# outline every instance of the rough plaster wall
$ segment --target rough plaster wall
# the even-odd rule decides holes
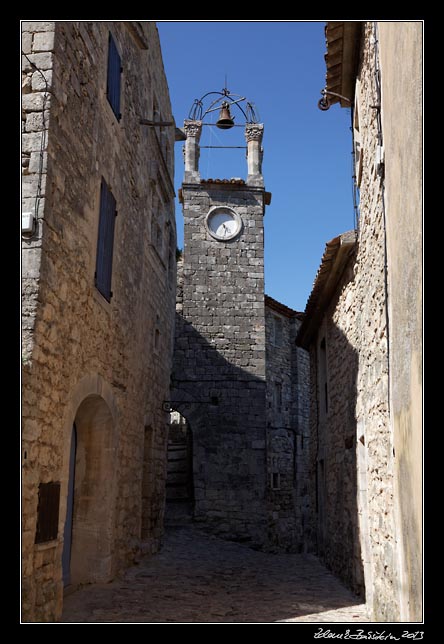
[[[401,593],[403,618],[409,620],[422,620],[422,320],[422,24],[418,22],[378,22],[382,91],[382,119],[385,156],[386,215],[387,223],[389,308],[390,312],[390,393],[395,452],[395,471],[399,518],[398,533],[401,545],[402,576]]]
[[[142,30],[149,48],[143,50],[123,22],[97,22],[23,23],[23,38],[28,48],[54,36],[53,57],[35,58],[36,64],[52,70],[47,172],[44,208],[37,241],[24,247],[41,246],[41,257],[34,251],[33,262],[26,260],[23,310],[28,311],[39,279],[39,303],[33,311],[33,344],[25,333],[27,354],[23,377],[23,445],[25,453],[23,480],[23,619],[44,621],[57,619],[61,611],[61,557],[63,528],[66,509],[67,460],[65,428],[73,423],[72,393],[83,377],[97,374],[110,390],[115,412],[116,449],[113,474],[116,495],[112,502],[116,520],[113,529],[115,571],[130,561],[137,551],[144,520],[146,548],[152,550],[160,542],[162,519],[168,418],[162,410],[162,401],[168,398],[175,293],[174,264],[168,269],[167,244],[155,247],[151,239],[151,221],[154,216],[164,224],[168,217],[175,241],[171,153],[166,164],[161,158],[163,144],[173,150],[173,131],[169,129],[158,146],[158,134],[139,125],[139,117],[152,118],[153,90],[163,119],[171,119],[171,109],[155,24],[145,22]],[[107,181],[117,201],[111,304],[107,303],[95,289],[94,278],[101,175]],[[34,545],[38,482],[52,480],[62,481],[58,540],[42,552]],[[112,31],[122,56],[122,121],[117,121],[106,99],[108,31]],[[150,485],[141,507],[142,464],[145,460],[151,470],[147,479]],[[24,94],[24,103],[37,112],[41,100],[39,92]],[[152,444],[149,457],[144,456],[144,426],[152,427]],[[35,178],[25,178],[25,198],[32,201]],[[30,169],[36,145],[33,132],[23,138],[31,148]],[[155,328],[160,330],[158,346],[154,346]]]

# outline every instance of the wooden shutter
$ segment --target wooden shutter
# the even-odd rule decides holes
[[[50,482],[48,483],[41,483],[39,486],[37,521],[35,543],[42,543],[56,539],[58,534],[59,507],[60,495],[60,482]]]
[[[96,287],[106,300],[110,301],[112,294],[111,287],[113,251],[116,208],[116,202],[104,179],[102,177],[101,187],[100,204],[99,225],[97,247],[95,282]]]
[[[120,110],[121,74],[122,70],[121,59],[114,40],[110,32],[109,37],[108,62],[107,83],[107,97],[113,111],[119,121],[121,117]]]

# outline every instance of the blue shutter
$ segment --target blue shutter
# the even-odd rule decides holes
[[[110,301],[112,295],[111,288],[112,267],[113,253],[114,233],[116,210],[116,202],[106,183],[102,177],[100,203],[99,228],[98,233],[97,250],[95,283],[96,287],[106,300]]]
[[[110,32],[109,37],[108,62],[107,85],[107,98],[118,120],[121,118],[120,109],[121,76],[122,67],[121,66],[121,59],[114,40]]]

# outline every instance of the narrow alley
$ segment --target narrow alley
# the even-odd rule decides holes
[[[349,591],[313,555],[267,554],[252,550],[246,546],[205,535],[192,525],[169,526],[161,553],[143,559],[139,564],[131,567],[112,583],[89,585],[65,597],[62,622],[161,623],[235,623],[318,622],[367,622],[365,604]]]

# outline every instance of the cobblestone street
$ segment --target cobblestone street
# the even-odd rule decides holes
[[[126,571],[112,583],[87,586],[65,597],[62,622],[90,622],[201,623],[350,622],[367,622],[365,606],[311,555],[269,554],[255,551],[243,545],[207,536],[191,525],[168,527],[161,553],[146,558]]]

